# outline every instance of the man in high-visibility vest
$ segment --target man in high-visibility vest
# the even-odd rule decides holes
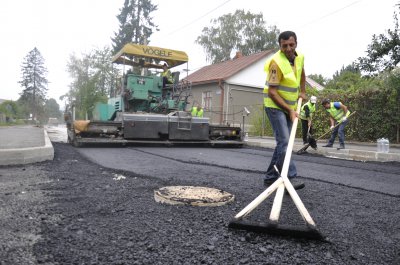
[[[204,113],[204,112],[201,106],[193,106],[191,110],[192,117],[203,117]]]
[[[172,74],[166,63],[164,63],[163,68],[163,73],[162,71],[161,75],[163,79],[163,89],[166,85],[167,84],[172,84],[173,82],[172,78]]]
[[[309,101],[304,104],[301,108],[300,115],[299,115],[301,122],[302,128],[302,132],[303,144],[308,144],[308,142],[307,138],[308,134],[313,134],[312,120],[316,110],[316,105],[317,99],[315,96],[311,96]]]
[[[339,141],[340,147],[337,149],[345,149],[345,142],[344,144],[345,137],[345,127],[348,122],[347,118],[350,114],[350,112],[347,107],[347,106],[340,102],[332,102],[328,99],[323,99],[322,104],[325,109],[329,114],[330,122],[330,128],[332,131],[331,136],[327,143],[324,147],[333,147],[333,144],[337,135],[339,136]],[[337,126],[335,125],[340,124]]]
[[[296,51],[297,43],[297,37],[295,33],[291,31],[285,31],[280,34],[278,39],[280,50],[273,55],[266,63],[264,69],[267,74],[267,80],[264,89],[264,104],[265,110],[271,124],[276,142],[276,146],[264,179],[264,185],[269,186],[278,179],[279,173],[275,170],[274,165],[281,172],[289,141],[291,129],[294,121],[298,115],[296,111],[298,97],[306,99],[305,86],[304,56]],[[301,189],[306,185],[297,179],[297,169],[292,159],[289,165],[288,176],[295,189]]]

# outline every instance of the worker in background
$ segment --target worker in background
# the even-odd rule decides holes
[[[162,71],[161,75],[163,79],[163,88],[165,88],[166,84],[172,84],[173,82],[172,78],[172,74],[168,67],[169,66],[165,63],[164,62],[163,69],[163,73]]]
[[[327,143],[324,147],[333,147],[333,144],[337,135],[339,135],[339,139],[340,147],[337,149],[345,149],[345,127],[348,122],[347,118],[350,114],[350,112],[346,106],[340,102],[332,102],[328,99],[323,99],[322,104],[325,109],[329,114],[330,122],[330,128],[332,131],[331,136]]]
[[[280,34],[278,39],[280,50],[273,55],[266,63],[264,69],[267,74],[267,81],[263,91],[264,95],[264,103],[265,111],[271,124],[276,142],[276,146],[264,179],[264,185],[269,186],[276,181],[282,169],[289,141],[291,129],[294,121],[298,115],[296,112],[298,97],[306,99],[305,88],[304,56],[296,51],[297,43],[297,37],[295,33],[291,31],[285,31]],[[299,189],[303,188],[305,185],[295,177],[298,177],[296,167],[292,159],[289,165],[288,176],[294,188]],[[274,166],[278,167],[279,173],[275,170]]]
[[[308,144],[308,142],[307,138],[308,134],[313,134],[312,120],[316,110],[316,105],[317,99],[315,96],[311,96],[310,100],[301,107],[300,116],[299,115],[301,122],[302,128],[302,132],[303,144]]]
[[[202,107],[199,105],[195,106],[193,106],[191,110],[191,113],[192,117],[203,117],[204,112]]]

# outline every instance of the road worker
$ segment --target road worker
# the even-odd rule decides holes
[[[278,39],[280,50],[275,53],[266,63],[264,69],[267,74],[267,81],[264,90],[264,104],[265,110],[271,125],[276,142],[276,146],[268,168],[264,178],[264,186],[269,186],[277,180],[281,171],[286,154],[293,122],[298,116],[296,112],[298,98],[301,97],[306,100],[305,86],[304,56],[296,51],[297,43],[297,37],[295,33],[291,31],[285,31],[280,34]],[[301,189],[306,185],[297,179],[297,169],[292,159],[289,164],[288,177],[295,189]],[[278,167],[279,173],[276,171],[274,166]]]

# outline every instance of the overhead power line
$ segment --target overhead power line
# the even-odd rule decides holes
[[[171,35],[174,34],[179,31],[185,28],[186,28],[191,25],[205,17],[211,13],[218,9],[226,4],[232,0],[227,0],[218,6],[209,11],[203,15],[197,18],[185,25],[167,34],[167,35]]]
[[[359,1],[355,1],[348,5],[334,11],[323,16],[309,22],[299,27],[300,28],[302,28],[314,23],[328,17],[333,15],[351,6],[363,1],[364,0],[357,0]]]

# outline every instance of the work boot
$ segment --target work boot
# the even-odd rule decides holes
[[[290,181],[295,190],[299,190],[304,188],[305,186],[304,182],[301,181],[296,178],[300,177],[298,176],[295,178],[289,178]]]
[[[329,144],[329,143],[323,146],[324,147],[333,147],[333,144]]]
[[[263,181],[264,187],[268,187],[272,185],[277,179],[264,179]]]
[[[340,148],[339,146],[338,150],[341,149],[345,149],[345,145],[344,144],[340,144]]]
[[[317,145],[313,146],[310,146],[315,150],[317,150]]]

